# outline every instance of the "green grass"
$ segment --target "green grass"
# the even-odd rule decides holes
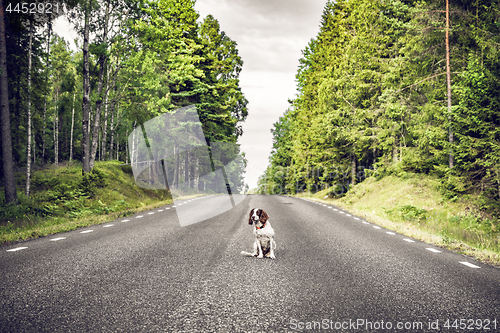
[[[18,204],[5,206],[2,187],[0,201],[0,244],[5,244],[71,230],[86,226],[108,222],[122,216],[129,216],[135,213],[159,207],[173,202],[169,192],[165,190],[149,190],[138,187],[135,183],[130,166],[122,166],[120,161],[96,162],[92,173],[85,177],[82,176],[81,165],[77,164],[52,167],[36,171],[32,175],[30,198],[26,197],[24,193],[25,183],[25,175],[22,171],[16,174],[16,181],[18,192]]]
[[[419,174],[410,174],[403,178],[391,175],[378,180],[372,177],[368,178],[363,182],[356,185],[342,198],[324,198],[328,193],[328,189],[314,194],[308,193],[302,193],[298,195],[302,197],[309,196],[315,200],[336,205],[344,208],[375,223],[400,233],[440,247],[446,248],[500,267],[500,225],[498,220],[486,214],[479,209],[473,195],[447,200],[440,190],[440,183],[435,179],[427,175]]]

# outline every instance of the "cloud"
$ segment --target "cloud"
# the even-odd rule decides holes
[[[246,70],[265,70],[279,72],[296,71],[301,54],[300,51],[305,48],[309,40],[317,34],[320,15],[326,1],[320,0],[308,1],[302,0],[203,0],[196,3],[196,8],[204,18],[209,13],[221,22],[221,30],[226,32],[228,36],[237,42],[239,51],[246,65]]]
[[[262,175],[269,163],[269,157],[272,147],[272,135],[270,131],[274,124],[289,106],[287,100],[295,98],[296,90],[295,76],[299,64],[298,60],[302,56],[301,52],[307,45],[310,39],[317,35],[321,16],[326,0],[197,0],[195,7],[202,19],[211,13],[219,22],[222,30],[238,44],[239,53],[244,63],[240,78],[240,87],[248,100],[249,115],[243,126],[244,135],[238,140],[248,160],[247,172],[245,179],[250,188],[256,188],[258,177]]]

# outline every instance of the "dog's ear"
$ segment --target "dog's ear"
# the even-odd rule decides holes
[[[253,208],[250,212],[249,217],[249,225],[252,225],[253,224],[252,217],[254,210]]]
[[[268,220],[269,216],[268,215],[265,211],[261,209],[260,216],[260,220],[263,224],[264,223]]]

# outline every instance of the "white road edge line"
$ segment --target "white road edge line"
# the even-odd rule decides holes
[[[387,234],[392,235],[397,235],[393,232],[386,232]]]
[[[129,222],[131,220],[125,219],[127,220],[123,220],[120,222]]]
[[[433,248],[426,248],[426,250],[436,253],[440,253],[441,251],[438,250]]]
[[[150,213],[147,214],[150,215],[154,214],[154,212],[150,212]]]
[[[375,226],[372,227],[376,229],[381,229],[381,227]]]
[[[67,238],[65,237],[60,237],[56,238],[50,239],[50,241],[57,241],[62,240]]]
[[[136,216],[136,218],[142,218],[144,216]]]
[[[467,262],[459,262],[462,264],[472,268],[480,268],[480,267]]]
[[[361,220],[359,218],[355,217],[353,218],[356,220]]]
[[[8,252],[13,252],[18,251],[29,248],[27,247],[19,247],[17,248],[12,249],[6,251]]]
[[[414,240],[408,239],[404,238],[406,239],[403,239],[404,241],[409,242],[416,242]]]
[[[94,231],[92,230],[86,230],[84,231],[79,232],[81,233],[89,233]]]
[[[115,225],[112,224],[107,224],[109,225],[105,225],[102,227],[111,227]]]

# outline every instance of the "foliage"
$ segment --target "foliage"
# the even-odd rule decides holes
[[[296,77],[298,94],[272,130],[273,146],[269,166],[259,182],[260,191],[270,193],[272,189],[288,189],[296,193],[310,189],[316,192],[329,186],[334,192],[341,189],[345,191],[366,178],[367,173],[377,173],[379,178],[390,174],[407,175],[415,172],[439,176],[443,191],[449,200],[457,200],[458,196],[476,193],[482,197],[480,205],[490,213],[498,212],[500,193],[499,163],[500,153],[499,83],[500,73],[498,10],[499,2],[495,0],[451,2],[451,30],[450,35],[452,86],[452,113],[448,113],[446,102],[444,16],[444,2],[389,0],[385,1],[365,0],[327,1],[320,23],[320,32],[304,49]],[[451,150],[456,164],[451,170],[448,166],[448,155]],[[411,209],[402,213],[409,217],[422,215]],[[453,143],[449,139],[449,130],[454,135]]]

